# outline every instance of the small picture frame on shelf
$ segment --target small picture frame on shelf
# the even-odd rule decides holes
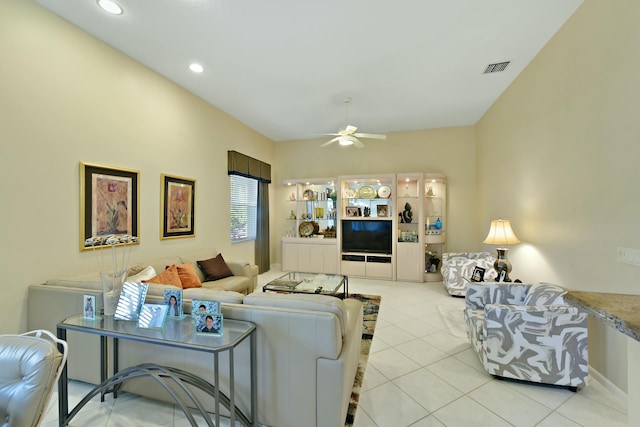
[[[377,205],[377,216],[380,217],[387,217],[388,215],[388,205],[384,204],[386,205]]]
[[[168,306],[161,304],[144,304],[140,310],[140,314],[138,318],[137,325],[140,328],[162,329],[164,325],[167,315],[168,310]]]
[[[180,318],[183,317],[182,296],[182,290],[166,289],[164,291],[164,302],[168,309],[167,316]]]
[[[197,334],[202,334],[212,336],[223,336],[223,315],[219,313],[206,313],[204,314],[196,314],[194,317],[194,324]]]
[[[93,295],[86,295],[86,293],[83,297],[83,318],[91,320],[96,320],[96,297]]]
[[[219,313],[220,311],[220,303],[217,301],[204,300],[200,300],[192,299],[191,314],[194,319],[196,314]]]
[[[357,217],[361,216],[359,207],[347,206],[345,209],[345,216],[348,217]]]
[[[472,274],[471,278],[471,282],[482,282],[484,279],[485,272],[486,270],[484,268],[480,267],[475,267]]]

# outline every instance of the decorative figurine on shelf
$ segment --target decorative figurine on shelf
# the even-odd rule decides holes
[[[438,231],[439,230],[442,228],[442,223],[440,219],[441,218],[437,218],[435,225],[435,227]]]
[[[400,215],[400,222],[403,223],[411,223],[412,221],[413,214],[411,205],[407,202],[405,205],[404,210]]]
[[[370,217],[371,211],[372,210],[368,207],[364,207],[364,217]]]
[[[432,186],[429,186],[428,189],[427,193],[427,197],[434,197],[434,194]]]
[[[295,220],[296,218],[296,216],[294,210],[291,210],[289,219]]]

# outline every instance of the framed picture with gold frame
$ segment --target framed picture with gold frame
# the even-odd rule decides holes
[[[161,239],[168,239],[190,237],[195,237],[195,188],[196,180],[172,175],[161,174],[161,183]]]
[[[81,162],[80,167],[80,247],[81,251],[104,247],[111,247],[112,243],[106,243],[106,236],[127,236],[127,244],[139,244],[139,171],[128,169],[103,166]]]

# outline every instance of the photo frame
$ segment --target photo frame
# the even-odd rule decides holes
[[[204,314],[196,314],[194,318],[194,325],[196,333],[199,334],[211,336],[223,336],[223,315],[220,313],[206,313]]]
[[[386,205],[377,205],[376,210],[377,208],[377,217],[387,217],[388,215],[388,205],[384,204]]]
[[[348,217],[357,217],[361,216],[360,213],[360,208],[358,207],[348,206],[346,207],[345,208],[345,216]]]
[[[138,320],[139,315],[142,306],[145,300],[149,285],[148,283],[124,282],[118,301],[113,319],[119,320],[134,321]]]
[[[166,320],[168,311],[168,306],[161,304],[144,304],[141,308],[137,323],[137,326],[141,328],[162,329]]]
[[[191,312],[192,318],[196,314],[216,313],[220,313],[220,304],[218,301],[204,300],[198,300],[192,299]]]
[[[481,267],[476,266],[473,271],[471,278],[471,282],[481,282],[484,280],[484,276],[486,271],[486,269]]]
[[[167,317],[182,318],[183,316],[183,299],[182,290],[164,289],[164,303],[167,307]]]
[[[163,174],[161,176],[161,206],[161,239],[167,239],[191,237],[195,237],[195,188],[196,180],[193,179]]]
[[[109,247],[113,246],[106,243],[106,236],[129,236],[128,244],[139,244],[139,217],[139,171],[135,170],[103,166],[81,162],[80,167],[80,247],[81,251],[104,247]],[[104,241],[99,238],[105,237]]]
[[[96,295],[89,295],[85,294],[83,297],[82,309],[83,313],[83,318],[91,320],[96,320]]]

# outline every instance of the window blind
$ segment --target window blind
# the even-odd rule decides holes
[[[231,242],[237,242],[256,239],[257,203],[257,180],[237,175],[229,175],[230,181],[230,220],[231,225],[230,230]]]

